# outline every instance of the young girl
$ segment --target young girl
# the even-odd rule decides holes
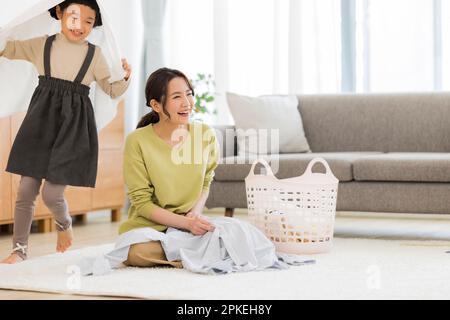
[[[61,32],[52,36],[46,36],[24,41],[9,41],[0,55],[11,60],[18,59],[32,62],[39,72],[39,84],[34,93],[26,116],[18,133],[12,148],[6,171],[21,176],[15,209],[14,221],[13,251],[11,255],[1,262],[11,264],[26,260],[28,241],[36,201],[43,178],[45,182],[42,191],[43,201],[53,214],[57,225],[58,236],[56,250],[64,253],[71,245],[73,237],[69,212],[64,193],[66,186],[95,187],[97,171],[98,147],[98,139],[93,108],[89,98],[90,84],[95,81],[101,89],[114,98],[120,96],[128,89],[131,69],[126,60],[122,61],[126,75],[123,80],[111,83],[109,67],[100,49],[85,40],[94,28],[102,25],[101,13],[96,0],[67,0],[49,11],[53,18],[61,21]]]
[[[198,123],[190,123],[190,116],[194,106],[194,91],[187,77],[180,71],[162,68],[151,75],[146,86],[146,104],[154,110],[141,120],[136,131],[127,138],[124,161],[124,174],[131,206],[129,210],[129,219],[120,226],[120,233],[125,234],[140,229],[148,227],[164,233],[169,227],[190,231],[193,235],[201,235],[214,230],[214,226],[202,214],[208,196],[218,159],[218,149],[214,132],[205,125]],[[151,267],[157,265],[169,265],[181,268],[181,262],[168,262],[159,240],[131,245],[126,265],[140,267]]]

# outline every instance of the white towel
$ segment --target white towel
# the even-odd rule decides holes
[[[24,61],[10,61],[0,57],[0,118],[9,116],[19,112],[23,112],[27,110],[33,93],[38,83],[38,75],[35,67]],[[0,27],[0,48],[5,46],[6,40],[25,40],[46,35],[50,35],[60,32],[60,22],[51,17],[47,10],[64,1],[58,0],[42,0],[29,8],[25,8],[19,16],[11,17],[8,24]],[[110,67],[111,75],[111,81],[116,81],[124,78],[125,73],[122,68],[121,55],[108,15],[102,4],[108,0],[97,0],[102,16],[103,26],[95,28],[87,40],[100,47]],[[95,113],[98,131],[102,129],[116,116],[118,104],[122,97],[112,99],[100,89],[96,90],[94,83],[91,92],[91,98]]]

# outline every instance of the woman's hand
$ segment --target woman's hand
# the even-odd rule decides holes
[[[214,225],[203,216],[199,214],[192,212],[191,212],[186,215],[186,217],[188,220],[188,229],[193,235],[200,236],[205,234],[208,232],[213,232],[215,228]]]
[[[123,78],[127,81],[128,81],[131,75],[132,71],[131,64],[130,66],[126,59],[122,59],[122,66],[124,70],[126,73],[125,77]]]
[[[190,218],[193,217],[199,216],[203,216],[202,214],[195,211],[190,211],[190,212],[186,214],[186,217]]]

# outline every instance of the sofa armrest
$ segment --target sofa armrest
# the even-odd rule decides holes
[[[237,144],[236,131],[235,126],[216,125],[211,127],[216,130],[217,139],[221,149],[221,153],[220,158],[233,157],[237,155]]]

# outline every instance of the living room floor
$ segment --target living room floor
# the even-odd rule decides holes
[[[429,244],[438,244],[450,249],[450,215],[427,215],[350,213],[340,212],[337,216],[335,228],[335,237],[343,238],[402,239],[415,240],[425,246]],[[110,215],[106,212],[89,213],[86,224],[74,223],[75,243],[72,249],[77,249],[114,242],[117,236],[118,223],[110,223]],[[4,290],[0,290],[0,299],[47,299],[51,300],[60,299],[68,300],[75,299],[118,299],[105,297],[87,297],[72,295],[64,295]],[[30,238],[31,251],[31,257],[35,257],[54,253],[56,237],[56,233],[42,234],[33,233]],[[0,234],[0,252],[3,257],[10,249],[11,234]],[[207,215],[213,217],[223,216],[223,210],[216,209],[208,211]],[[236,210],[235,216],[240,219],[246,219],[246,210]]]

